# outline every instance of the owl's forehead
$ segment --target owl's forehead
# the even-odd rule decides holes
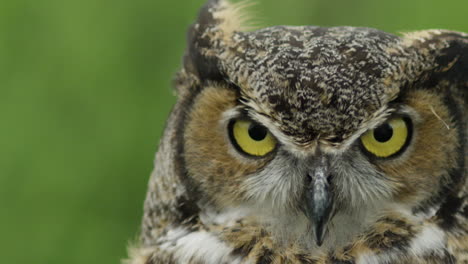
[[[225,68],[228,78],[240,87],[243,100],[253,110],[269,118],[287,135],[302,143],[312,140],[318,136],[339,141],[353,134],[361,125],[384,107],[398,93],[400,84],[392,78],[400,68],[401,60],[396,51],[399,37],[373,29],[345,27],[332,28],[310,27],[288,27],[280,26],[247,33],[239,33],[233,36],[235,45],[223,54],[221,62]]]

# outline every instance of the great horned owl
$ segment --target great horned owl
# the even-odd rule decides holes
[[[177,103],[170,116],[157,156],[145,204],[140,243],[131,250],[129,264],[181,263],[330,263],[468,263],[468,189],[467,180],[468,34],[442,30],[432,30],[409,33],[401,37],[370,28],[297,26],[278,26],[252,31],[243,30],[241,7],[223,0],[211,0],[201,9],[198,19],[188,31],[188,44],[183,67],[176,78]]]

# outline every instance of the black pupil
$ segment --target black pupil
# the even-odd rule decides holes
[[[389,141],[392,138],[393,134],[393,130],[391,126],[387,123],[384,124],[378,127],[374,130],[374,137],[377,141],[382,143],[385,142]]]
[[[252,139],[256,141],[260,141],[266,138],[268,132],[266,128],[263,126],[256,124],[251,124],[249,127],[248,131],[249,135]]]

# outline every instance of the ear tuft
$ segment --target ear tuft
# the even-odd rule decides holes
[[[446,81],[456,87],[460,95],[464,98],[466,103],[468,100],[468,34],[464,33],[444,30],[428,30],[405,34],[403,41],[403,45],[407,48],[413,49],[422,57],[431,61],[432,66],[427,67],[430,71],[428,74],[428,84],[436,85],[442,81]]]
[[[187,35],[188,47],[184,60],[184,66],[187,72],[192,73],[202,81],[207,80],[219,80],[224,78],[224,75],[220,69],[218,61],[218,55],[224,50],[235,45],[232,37],[237,32],[245,31],[247,28],[244,24],[247,20],[244,10],[246,7],[250,6],[250,2],[245,1],[233,4],[225,0],[209,0],[201,9],[197,20],[190,28]]]

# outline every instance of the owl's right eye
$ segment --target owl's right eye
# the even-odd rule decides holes
[[[277,144],[276,140],[266,127],[251,121],[240,119],[232,120],[229,125],[229,132],[230,138],[234,145],[237,149],[244,153],[252,156],[261,157],[266,155],[274,150]]]

